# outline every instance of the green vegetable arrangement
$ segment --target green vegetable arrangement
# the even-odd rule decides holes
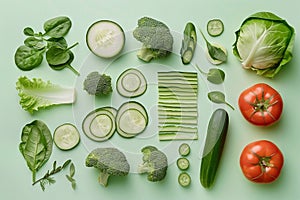
[[[236,40],[233,46],[233,54],[242,62],[242,66],[246,69],[252,69],[258,74],[266,77],[273,78],[281,69],[285,65],[292,59],[292,50],[294,43],[295,32],[293,27],[291,26],[284,20],[272,13],[268,12],[258,12],[244,20],[240,28],[236,33]]]
[[[67,42],[64,37],[69,31],[71,29],[72,23],[69,18],[64,16],[60,16],[47,20],[44,24],[44,33],[40,32],[36,32],[30,27],[26,27],[23,31],[24,35],[28,37],[24,40],[24,44],[17,48],[14,57],[15,63],[19,69],[26,71],[32,70],[37,67],[42,63],[45,52],[46,54],[46,59],[50,67],[55,70],[61,70],[65,68],[70,68],[76,75],[80,74],[70,65],[74,59],[74,55],[71,50],[71,49],[79,43],[76,43],[69,48]]]

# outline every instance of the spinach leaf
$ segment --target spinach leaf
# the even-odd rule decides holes
[[[29,36],[31,37],[26,38],[24,42],[25,45],[31,48],[33,48],[37,50],[40,50],[46,47],[46,43],[43,41],[44,40],[33,36]]]
[[[210,43],[206,38],[201,30],[200,31],[200,32],[204,40],[205,40],[209,55],[213,60],[216,60],[224,62],[227,60],[227,56],[226,52],[224,52],[222,48],[218,47],[217,46]]]
[[[218,104],[222,104],[222,103],[227,105],[232,109],[234,110],[234,107],[228,103],[226,102],[225,98],[225,94],[219,91],[211,91],[213,92],[209,92],[208,95],[209,100],[213,102]]]
[[[39,169],[48,161],[51,155],[52,151],[53,141],[51,133],[47,126],[44,122],[37,120],[25,125],[22,130],[21,141],[19,145],[19,149],[21,153],[26,161],[27,165],[32,172],[32,181],[35,182],[36,178],[36,174]]]
[[[68,46],[67,42],[64,37],[60,37],[62,38],[51,38],[47,39],[47,47],[49,48],[56,45],[59,45],[64,48],[67,48]]]
[[[36,67],[40,65],[43,59],[43,50],[39,50],[23,45],[16,50],[14,58],[15,59],[15,63],[19,69],[20,68],[22,70],[27,71],[31,70]]]
[[[44,24],[45,35],[47,35],[54,38],[60,38],[65,36],[69,31],[72,25],[71,21],[68,17],[62,16],[58,17],[56,17],[46,21]]]
[[[34,36],[34,30],[30,27],[26,27],[25,29],[24,27],[23,33],[27,36]]]
[[[197,69],[203,74],[206,76],[208,81],[214,84],[220,84],[224,82],[225,76],[225,72],[223,70],[216,68],[210,68],[208,72],[207,73],[201,70],[201,68],[197,65],[196,64]]]

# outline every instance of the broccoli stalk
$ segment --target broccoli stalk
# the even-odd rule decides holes
[[[89,94],[99,96],[104,96],[109,94],[112,92],[111,77],[107,75],[103,74],[99,74],[98,72],[92,72],[90,73],[89,73],[84,81],[84,90],[86,90]]]
[[[129,164],[124,154],[119,150],[115,148],[96,148],[88,155],[86,159],[86,163],[85,163],[87,167],[93,167],[99,169],[100,173],[98,179],[99,183],[102,185],[106,187],[108,185],[109,177],[112,176],[124,176],[128,175],[130,168]]]
[[[168,166],[168,163],[166,155],[155,147],[153,146],[145,146],[141,151],[143,154],[143,159],[142,157],[143,162],[138,167],[138,171],[140,174],[147,173],[147,179],[152,182],[155,182],[160,181],[164,179],[166,175]]]
[[[138,58],[146,62],[150,62],[152,59],[165,57],[171,53],[173,46],[173,37],[168,27],[163,23],[157,20],[153,19],[149,17],[144,17],[138,20],[138,26],[134,29],[133,34],[134,38],[141,42],[142,46],[140,50],[139,50],[137,54]]]

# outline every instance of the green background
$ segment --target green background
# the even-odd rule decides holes
[[[94,0],[50,1],[33,0],[23,1],[12,0],[0,2],[1,27],[0,48],[1,85],[0,156],[2,160],[0,167],[0,199],[7,199],[105,199],[179,199],[188,198],[208,200],[213,199],[299,199],[300,176],[299,172],[299,134],[300,126],[298,114],[300,74],[299,41],[297,31],[300,27],[299,14],[299,3],[295,0],[264,0],[219,0],[151,1],[120,1],[112,0],[108,1]],[[155,130],[155,95],[151,95],[151,91],[155,93],[155,70],[160,67],[159,62],[153,63],[154,71],[139,61],[131,51],[137,43],[129,38],[123,51],[130,51],[120,59],[108,65],[113,68],[104,69],[115,76],[128,66],[139,66],[147,73],[152,85],[145,95],[138,100],[145,102],[146,107],[151,109],[152,125],[147,132],[151,137],[126,140],[115,135],[112,142],[136,157],[140,156],[138,151],[143,145],[152,144],[165,148],[172,153],[167,177],[162,183],[149,183],[145,177],[132,173],[126,178],[112,178],[108,187],[104,188],[97,183],[97,171],[85,167],[84,160],[90,149],[95,146],[103,146],[107,144],[90,144],[81,131],[80,122],[84,115],[94,107],[111,102],[117,106],[123,99],[119,98],[100,100],[92,99],[83,92],[81,84],[85,74],[92,69],[102,68],[104,61],[91,55],[85,43],[85,34],[89,25],[100,19],[109,19],[118,22],[128,34],[135,27],[138,19],[143,16],[150,16],[165,22],[173,31],[181,33],[188,20],[204,30],[208,19],[221,18],[225,25],[225,30],[221,37],[208,39],[224,44],[228,51],[228,62],[221,66],[227,76],[223,87],[227,100],[237,109],[233,111],[228,109],[230,116],[230,125],[225,147],[214,187],[208,191],[201,187],[199,180],[200,155],[208,119],[216,105],[210,105],[206,98],[206,92],[210,88],[201,77],[199,93],[199,140],[191,143],[192,152],[189,158],[191,162],[190,174],[192,178],[192,185],[188,188],[181,188],[177,183],[178,169],[174,163],[179,143],[160,143],[150,129]],[[272,80],[260,77],[249,71],[244,70],[232,53],[232,45],[236,39],[234,33],[246,17],[258,11],[270,11],[287,20],[296,29],[296,36],[293,60]],[[43,120],[53,132],[58,125],[68,122],[76,124],[81,133],[82,142],[72,151],[62,152],[54,146],[52,155],[49,161],[38,173],[38,177],[43,175],[55,159],[60,164],[71,157],[76,167],[77,190],[73,191],[64,176],[67,172],[54,176],[57,182],[42,192],[39,186],[31,186],[31,173],[18,149],[22,127],[35,119]],[[16,49],[26,39],[22,33],[23,27],[30,26],[37,30],[42,30],[42,25],[46,20],[61,15],[69,16],[74,24],[66,38],[69,44],[80,42],[73,50],[75,57],[73,66],[81,71],[81,76],[77,77],[67,69],[59,72],[50,70],[45,61],[35,70],[28,72],[21,71],[15,66],[13,57]],[[78,101],[73,105],[59,106],[40,111],[32,115],[23,110],[18,103],[19,99],[15,87],[16,79],[22,75],[37,77],[67,86],[75,86],[78,92]],[[270,84],[280,92],[284,101],[284,111],[280,122],[272,127],[264,128],[252,126],[244,120],[238,109],[237,100],[241,91],[257,82],[264,82]],[[284,154],[285,162],[280,178],[274,183],[266,185],[255,184],[246,180],[242,174],[239,165],[240,152],[246,144],[258,139],[267,139],[277,144]],[[199,36],[199,54],[195,60],[203,68],[211,67],[202,53],[203,41]],[[177,55],[173,56],[163,65],[172,66],[176,69],[184,69]],[[175,41],[180,45],[180,37]]]

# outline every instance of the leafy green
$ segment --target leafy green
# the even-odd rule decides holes
[[[226,62],[227,58],[227,55],[225,51],[221,48],[216,45],[213,44],[208,41],[201,30],[200,31],[200,32],[202,36],[206,43],[207,48],[209,56],[214,60],[216,60],[222,62]]]
[[[21,45],[16,51],[14,56],[15,62],[18,68],[22,70],[27,71],[31,70],[37,67],[41,64],[43,60],[44,54],[46,51],[46,59],[50,67],[55,70],[61,70],[67,67],[73,71],[76,75],[80,74],[71,66],[71,62],[74,60],[74,56],[70,49],[77,45],[77,43],[68,48],[68,45],[64,37],[69,31],[72,25],[71,20],[67,17],[63,16],[59,16],[48,20],[44,24],[44,33],[40,32],[35,32],[32,27],[28,27],[24,28],[23,33],[27,37],[24,41],[24,45]]]
[[[72,179],[72,188],[75,189],[76,183],[75,179],[73,177],[75,173],[75,166],[71,161],[70,159],[66,161],[60,166],[57,166],[57,162],[55,160],[53,163],[52,171],[48,170],[45,175],[32,183],[33,186],[37,184],[38,182],[40,185],[42,190],[45,191],[46,187],[46,185],[50,185],[55,183],[56,182],[52,175],[54,175],[60,172],[64,169],[68,167],[70,164],[70,175],[65,175],[69,178],[67,178],[70,182]]]
[[[268,12],[258,12],[244,20],[240,28],[236,33],[236,40],[233,46],[233,54],[242,62],[242,66],[246,69],[253,69],[257,74],[272,78],[280,71],[282,67],[288,63],[292,58],[292,49],[294,44],[295,32],[293,27],[291,26],[284,20],[272,13]]]
[[[39,120],[34,120],[34,121],[30,123],[25,125],[22,130],[21,141],[19,145],[19,149],[21,153],[26,161],[27,165],[32,172],[32,181],[35,182],[36,176],[37,171],[47,162],[50,157],[52,152],[53,142],[52,135],[49,129],[45,123]]]
[[[208,81],[215,84],[220,84],[224,82],[225,76],[225,72],[223,70],[216,68],[210,68],[208,72],[207,73],[200,69],[201,68],[197,65],[196,64],[197,69],[203,74],[206,76]]]
[[[234,110],[234,107],[227,102],[226,102],[225,98],[225,94],[219,91],[211,91],[213,92],[209,92],[208,95],[209,100],[215,103],[220,104],[225,104],[229,106],[230,108]]]
[[[34,78],[31,80],[25,76],[21,76],[16,83],[16,88],[20,97],[20,101],[19,102],[23,109],[31,113],[37,111],[41,108],[45,108],[53,105],[64,104],[70,104],[75,102],[75,88],[69,88],[63,87],[59,85],[54,84],[49,81],[46,82],[39,78]]]

